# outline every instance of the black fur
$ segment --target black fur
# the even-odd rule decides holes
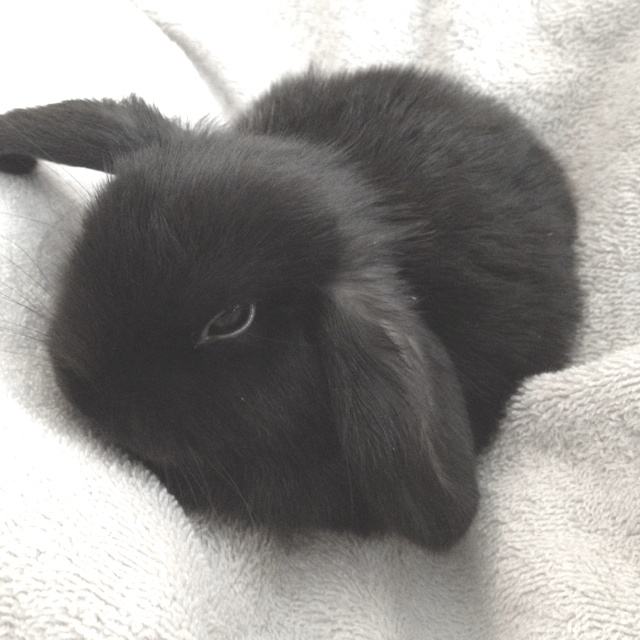
[[[40,108],[13,111],[0,118],[0,169],[27,172],[33,157],[109,171],[114,175],[89,208],[82,233],[69,261],[50,334],[50,352],[62,390],[102,433],[147,462],[181,500],[278,529],[321,527],[369,532],[389,529],[436,550],[451,545],[468,529],[478,502],[473,451],[490,441],[509,398],[524,377],[565,365],[581,310],[573,250],[577,215],[561,168],[518,118],[497,102],[445,78],[409,69],[373,69],[327,76],[310,73],[278,83],[227,128],[182,127],[135,97],[122,101],[70,101]],[[243,302],[256,304],[255,321],[244,334],[197,348],[197,335],[217,312]]]

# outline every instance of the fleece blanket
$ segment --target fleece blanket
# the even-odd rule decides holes
[[[91,439],[55,388],[42,342],[59,268],[86,201],[103,178],[99,173],[43,164],[32,177],[0,176],[0,639],[198,639],[462,639],[487,640],[640,638],[640,118],[640,3],[633,0],[388,0],[236,0],[211,4],[193,0],[25,0],[0,6],[0,111],[76,97],[122,97],[134,91],[170,114],[189,120],[208,115],[223,120],[284,73],[316,64],[328,69],[407,61],[459,76],[504,99],[529,120],[567,167],[580,208],[580,270],[586,294],[586,314],[573,366],[527,380],[514,398],[496,443],[480,462],[482,507],[468,536],[450,553],[435,555],[393,537],[374,540],[324,533],[296,537],[284,546],[256,531],[242,531],[213,517],[188,517],[151,473]]]

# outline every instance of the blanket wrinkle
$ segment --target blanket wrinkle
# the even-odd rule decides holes
[[[192,121],[206,115],[223,121],[282,75],[316,65],[329,70],[387,63],[413,63],[454,75],[504,99],[531,123],[567,167],[580,209],[579,259],[587,309],[573,366],[526,380],[512,400],[495,445],[480,457],[481,508],[468,536],[449,553],[433,554],[392,536],[367,539],[331,533],[302,533],[285,543],[207,514],[185,513],[154,475],[119,451],[95,441],[55,388],[43,342],[60,268],[80,224],[83,205],[105,178],[101,173],[43,163],[31,177],[0,175],[0,639],[18,640],[236,640],[378,639],[383,640],[591,640],[640,638],[640,144],[640,3],[623,0],[494,0],[398,0],[373,3],[362,0],[236,0],[232,3],[203,3],[198,0],[25,0],[0,7],[0,57],[3,73],[0,111],[76,97],[117,98],[136,92],[168,114]]]

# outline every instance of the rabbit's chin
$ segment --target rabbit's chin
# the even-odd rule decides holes
[[[226,517],[264,531],[282,535],[303,529],[320,529],[350,532],[363,535],[384,529],[381,522],[376,522],[362,495],[337,475],[324,475],[320,468],[315,475],[311,467],[293,472],[290,467],[276,465],[267,473],[264,467],[257,473],[239,473],[219,461],[207,467],[190,467],[145,463],[159,477],[167,489],[187,511],[212,511],[218,516]],[[257,461],[253,466],[257,470],[261,465]]]

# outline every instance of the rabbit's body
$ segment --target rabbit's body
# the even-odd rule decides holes
[[[467,529],[477,505],[473,450],[489,440],[513,391],[525,376],[559,368],[566,362],[581,308],[574,264],[575,210],[561,170],[550,155],[507,108],[445,79],[411,70],[377,69],[326,77],[312,73],[280,82],[225,130],[183,129],[135,98],[121,103],[75,101],[0,116],[0,167],[20,173],[30,170],[30,155],[112,171],[115,176],[93,202],[68,267],[51,330],[50,351],[61,387],[100,432],[151,464],[183,501],[213,506],[220,512],[277,528],[326,527],[359,531],[393,530],[434,549],[452,544]]]

